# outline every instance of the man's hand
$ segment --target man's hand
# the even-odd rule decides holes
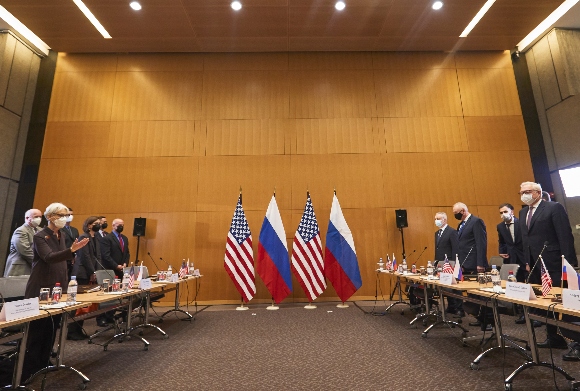
[[[477,266],[477,271],[478,273],[483,272],[485,272],[485,267],[479,266]]]
[[[116,270],[122,271],[123,269],[123,265],[118,265],[116,268]]]
[[[503,259],[509,258],[509,255],[507,254],[499,254],[500,257],[505,258]]]
[[[530,272],[530,265],[528,264],[526,264],[526,271],[529,272]]]

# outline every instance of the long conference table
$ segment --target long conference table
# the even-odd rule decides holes
[[[412,325],[419,320],[425,320],[430,317],[436,320],[421,333],[422,337],[427,337],[428,333],[438,325],[444,325],[462,330],[462,337],[464,342],[469,339],[466,335],[468,331],[460,323],[446,318],[445,314],[444,297],[458,298],[491,308],[495,324],[494,335],[498,345],[485,350],[470,363],[470,369],[478,369],[479,361],[493,351],[511,349],[524,357],[525,361],[504,380],[504,390],[512,390],[512,383],[515,377],[527,369],[535,367],[546,367],[562,374],[570,382],[571,390],[579,389],[580,383],[563,369],[552,363],[540,361],[535,333],[532,321],[536,320],[549,323],[567,329],[580,332],[580,325],[560,319],[562,314],[580,317],[580,311],[563,307],[562,302],[553,302],[551,298],[556,294],[561,294],[561,288],[552,288],[550,297],[538,296],[536,300],[519,300],[500,293],[493,292],[491,283],[481,284],[476,281],[462,281],[454,285],[440,283],[439,279],[429,279],[418,274],[404,274],[382,270],[377,270],[377,274],[389,276],[396,283],[393,292],[398,294],[397,299],[386,310],[387,312],[397,305],[411,306],[409,302],[404,299],[402,285],[416,284],[423,285],[425,308],[425,312],[419,314],[409,323]],[[502,303],[518,304],[523,307],[528,340],[524,342],[530,351],[516,343],[512,337],[503,333],[502,328],[499,308]],[[432,300],[428,292],[428,288],[438,292],[438,310],[431,310],[431,304]],[[553,314],[551,318],[534,313],[531,309],[540,310]],[[506,282],[502,280],[502,287],[505,288]]]
[[[152,283],[151,289],[138,289],[140,283],[136,282],[136,289],[131,289],[126,292],[106,293],[102,292],[84,293],[77,294],[77,303],[65,307],[49,308],[52,306],[41,306],[40,314],[25,317],[10,321],[0,321],[0,328],[6,328],[12,326],[22,326],[22,331],[0,338],[0,343],[5,343],[11,341],[19,341],[17,351],[17,357],[13,372],[12,383],[9,389],[25,389],[30,390],[29,386],[23,385],[21,377],[26,350],[26,345],[30,322],[41,318],[58,315],[62,315],[61,325],[58,340],[55,363],[40,370],[27,379],[25,384],[29,384],[39,375],[60,370],[69,370],[81,378],[82,382],[78,387],[84,389],[90,381],[88,377],[71,366],[64,364],[64,354],[67,338],[68,325],[76,321],[93,318],[106,312],[117,310],[126,309],[127,313],[125,328],[107,340],[102,346],[105,351],[110,343],[116,340],[120,341],[134,337],[132,333],[138,329],[141,336],[144,328],[152,328],[161,333],[164,338],[168,338],[168,334],[159,327],[149,322],[149,311],[151,297],[155,297],[171,292],[175,292],[176,296],[173,308],[161,315],[160,320],[168,313],[177,312],[185,314],[188,320],[194,319],[194,315],[180,308],[180,286],[190,281],[195,281],[195,292],[196,296],[199,289],[199,276],[191,276],[174,282],[164,281]],[[133,304],[139,301],[143,302],[144,298],[143,310],[144,314],[142,323],[136,326],[132,326],[132,320]],[[81,315],[71,317],[70,313],[93,304],[98,304],[100,309]],[[144,350],[148,350],[150,343],[140,336],[136,339],[143,341]],[[42,379],[42,389],[44,389],[46,378]],[[62,298],[61,303],[66,302],[66,293]]]

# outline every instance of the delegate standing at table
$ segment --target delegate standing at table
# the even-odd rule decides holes
[[[435,261],[440,262],[444,261],[446,258],[451,261],[454,260],[458,250],[458,236],[457,231],[448,225],[447,214],[443,212],[437,212],[435,216],[435,224],[439,229],[435,233],[435,252],[434,257]],[[451,314],[455,314],[461,317],[464,316],[464,312],[462,308],[462,300],[460,299],[449,297],[446,312]]]
[[[88,242],[88,238],[79,241],[75,240],[70,248],[66,248],[65,239],[60,230],[65,225],[68,210],[65,205],[58,203],[52,203],[46,209],[44,215],[48,222],[48,226],[35,234],[33,239],[34,249],[34,255],[31,274],[25,290],[25,298],[31,298],[38,297],[41,288],[53,288],[58,281],[63,287],[63,292],[66,292],[67,284],[67,260],[71,259],[72,253],[84,247]],[[39,319],[31,322],[27,342],[27,349],[23,369],[23,379],[28,379],[32,374],[48,365],[51,351],[55,339],[56,331],[59,325],[60,316],[56,316]]]
[[[529,283],[541,284],[541,268],[539,264],[533,267],[541,252],[546,267],[551,278],[553,286],[560,286],[562,274],[562,260],[560,256],[564,255],[567,261],[574,266],[578,265],[574,244],[574,240],[569,219],[564,207],[556,202],[542,201],[542,188],[538,183],[530,182],[525,182],[520,185],[520,193],[522,202],[527,205],[520,212],[519,217],[524,249],[524,257],[528,271],[532,270],[529,279]],[[543,348],[549,347],[557,349],[564,349],[568,347],[564,338],[557,333],[557,327],[553,325],[546,325],[547,338],[544,342],[538,343],[538,347]]]

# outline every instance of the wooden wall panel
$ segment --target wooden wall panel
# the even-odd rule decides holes
[[[528,142],[523,120],[522,116],[496,116],[494,117],[465,117],[464,119],[470,151],[490,151],[497,150],[510,151],[517,150],[528,151]]]
[[[113,100],[115,85],[116,73],[103,71],[83,72],[79,71],[77,72],[56,72],[54,80],[48,117],[48,122],[69,121],[107,121],[111,120],[111,112],[113,105]]]
[[[384,132],[384,128],[381,120],[370,118],[341,118],[339,119],[314,119],[296,120],[296,141],[297,145],[296,154],[325,154],[348,153],[385,153]]]
[[[113,121],[109,132],[107,156],[116,157],[142,157],[165,156],[192,156],[194,153],[194,132],[191,128],[195,125],[195,121],[129,121],[125,122]]]
[[[470,212],[484,219],[488,228],[488,255],[497,254],[498,205],[506,201],[519,206],[518,184],[533,179],[519,104],[508,53],[342,53],[235,53],[79,55],[60,55],[39,175],[35,204],[43,210],[50,202],[60,201],[76,209],[75,227],[91,214],[123,218],[130,235],[135,217],[148,218],[146,236],[141,240],[139,259],[155,270],[147,252],[170,261],[176,266],[188,256],[204,275],[199,301],[239,303],[239,296],[223,267],[225,242],[241,184],[244,196],[243,203],[253,236],[256,257],[260,230],[274,187],[284,223],[289,251],[305,204],[306,190],[310,190],[324,245],[334,187],[354,237],[364,286],[353,298],[374,298],[376,261],[388,253],[401,257],[401,237],[395,223],[395,209],[407,209],[409,225],[404,231],[409,264],[415,262],[424,247],[428,248],[416,264],[423,265],[433,257],[434,213],[446,211],[452,226],[457,226],[450,209],[457,200],[468,204]],[[257,304],[271,300],[262,281],[257,277]],[[286,302],[306,300],[294,277],[293,293]],[[319,300],[336,300],[336,293],[331,286]],[[129,235],[134,260],[136,239]],[[382,282],[385,295],[391,287]],[[62,177],[71,183],[62,187]]]
[[[201,115],[202,72],[118,72],[115,87],[115,97],[111,117],[112,121],[145,120],[177,120],[198,119]]]
[[[374,102],[374,91],[373,80],[371,71],[319,71],[290,71],[290,118],[359,118],[372,117],[376,115],[376,106]]]
[[[289,100],[287,71],[205,71],[203,81],[204,86],[203,93],[203,112],[206,119],[251,119],[288,118],[288,108]]]
[[[290,209],[291,188],[290,179],[290,156],[208,156],[199,160],[199,178],[197,211],[227,211],[233,213],[241,186],[243,190],[243,204],[245,211],[256,210],[265,211],[276,187],[277,201],[279,209]]]
[[[294,124],[293,120],[210,120],[205,122],[207,138],[206,156],[225,155],[281,155],[285,154],[285,141],[286,134],[290,133]]]
[[[513,69],[499,68],[483,69],[458,69],[457,74],[460,89],[463,108],[463,112],[465,116],[507,116],[514,115],[521,116],[521,108],[519,102]]]
[[[292,190],[296,189],[298,196],[294,198],[294,190],[292,200],[292,209],[303,210],[304,204],[303,194],[309,189],[314,202],[328,207],[332,201],[333,190],[336,189],[342,208],[376,208],[384,205],[382,185],[383,180],[382,176],[380,155],[366,154],[353,154],[351,155],[312,155],[292,156],[291,163],[292,178],[291,176]]]
[[[65,158],[69,159],[78,158],[93,158],[109,156],[108,154],[109,137],[111,122],[105,121],[97,122],[48,122],[46,127],[45,140],[42,155],[43,159],[60,158]]]
[[[473,180],[476,196],[475,203],[479,205],[500,205],[501,203],[510,202],[515,206],[521,204],[520,196],[518,195],[520,184],[525,181],[533,180],[533,173],[529,153],[525,151],[487,151],[485,152],[469,152],[469,159],[471,162]]]
[[[435,206],[450,205],[459,201],[469,204],[475,202],[474,186],[469,156],[466,152],[445,153],[387,154],[382,158],[385,201],[385,206],[419,206],[430,205]]]
[[[412,152],[440,152],[463,151],[467,150],[467,140],[464,123],[461,117],[415,117],[411,118],[384,118],[384,122],[386,145],[387,153]]]
[[[418,70],[410,69],[391,69],[387,70],[376,70],[374,74],[376,93],[377,115],[383,117],[437,117],[452,116],[456,117],[462,115],[460,95],[457,86],[456,70],[450,69]]]

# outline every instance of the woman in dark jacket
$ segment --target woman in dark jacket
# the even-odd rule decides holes
[[[65,205],[58,203],[54,203],[48,206],[44,214],[48,222],[48,226],[35,234],[33,239],[34,255],[31,273],[25,292],[25,298],[31,298],[38,297],[41,288],[53,288],[57,282],[61,284],[64,293],[66,292],[68,280],[67,271],[67,260],[72,259],[72,253],[81,249],[88,243],[89,239],[75,240],[70,248],[66,248],[65,239],[60,230],[66,223],[66,216],[70,213]],[[50,353],[55,340],[56,330],[59,326],[60,315],[35,320],[30,323],[22,378],[26,379],[37,371],[49,365]]]

